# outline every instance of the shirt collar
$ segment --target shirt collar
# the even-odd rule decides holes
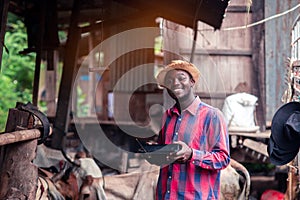
[[[185,110],[189,112],[193,115],[196,115],[196,113],[198,109],[198,107],[201,102],[200,98],[197,95],[196,97],[192,103],[192,104],[188,106]],[[180,113],[177,106],[176,107],[176,103],[172,108],[168,110],[168,115],[174,114],[179,115],[180,115]]]

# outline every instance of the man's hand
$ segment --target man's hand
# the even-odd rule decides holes
[[[173,155],[170,155],[173,157],[171,158],[177,161],[175,162],[183,163],[187,162],[191,157],[193,152],[191,148],[185,143],[181,141],[176,141],[178,142],[174,142],[174,144],[178,144],[182,147],[180,151],[179,151]]]

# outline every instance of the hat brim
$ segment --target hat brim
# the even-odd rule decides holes
[[[298,102],[290,102],[286,104],[285,104],[278,109],[275,114],[272,120],[271,130],[271,134],[268,146],[268,151],[270,159],[271,162],[276,165],[281,165],[286,164],[292,160],[297,154],[299,150],[299,147],[300,143],[295,140],[291,141],[291,139],[285,135],[285,131],[284,128],[285,124],[290,116],[295,112],[300,110],[300,103]]]
[[[272,120],[271,129],[271,136],[275,142],[276,143],[281,146],[285,147],[286,146],[291,146],[291,144],[287,137],[285,137],[284,132],[284,126],[290,116],[296,111],[300,111],[300,103],[298,102],[291,102],[286,104],[285,104],[278,109],[275,114]]]
[[[282,149],[276,144],[272,138],[270,138],[268,145],[267,151],[268,149],[269,156],[271,163],[272,163],[276,165],[284,165],[288,163],[294,159],[297,154],[298,154],[299,148],[288,150]]]

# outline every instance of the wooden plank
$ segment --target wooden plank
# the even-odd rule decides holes
[[[195,89],[196,93],[205,93],[212,94],[211,97],[215,93],[221,94],[225,94],[224,97],[228,96],[228,94],[232,94],[237,92],[235,90],[238,85],[242,83],[246,83],[250,89],[252,86],[252,82],[251,77],[252,73],[252,65],[250,57],[238,56],[213,56],[209,57],[202,55],[204,56],[196,56],[195,64],[197,65],[201,73],[201,77]]]
[[[251,133],[247,132],[233,132],[229,131],[229,135],[233,136],[233,135],[246,137],[259,138],[269,138],[271,134],[271,132],[269,129],[268,131],[262,132]]]
[[[237,0],[233,1],[230,1],[230,4],[228,5],[233,6],[246,6],[248,1],[246,0]]]
[[[243,141],[243,145],[248,148],[253,150],[268,157],[269,156],[267,150],[267,145],[261,142],[258,142],[251,139],[246,139]]]
[[[53,50],[49,50],[48,52],[47,50],[47,69],[45,79],[46,77],[45,86],[46,93],[47,111],[47,117],[54,117],[56,113],[56,94],[57,74],[58,56],[58,52]]]
[[[198,95],[202,98],[211,99],[223,99],[223,100],[228,96],[233,94],[235,93],[221,93],[213,92],[209,93],[205,92],[200,92],[196,94]]]
[[[227,49],[208,49],[204,50],[202,49],[198,49],[193,53],[196,55],[205,55],[222,56],[247,56],[251,57],[252,56],[252,52],[249,50],[245,50]],[[191,50],[189,49],[180,49],[180,54],[184,55],[192,53],[191,52]]]
[[[241,5],[229,5],[226,12],[229,13],[227,12],[231,13],[229,12],[234,12],[247,13],[248,11],[248,10],[247,6]],[[251,9],[250,7],[250,12],[252,12]]]

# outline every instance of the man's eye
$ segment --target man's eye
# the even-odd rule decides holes
[[[177,80],[182,81],[186,80],[186,77],[184,76],[180,77],[177,78],[179,79]]]

